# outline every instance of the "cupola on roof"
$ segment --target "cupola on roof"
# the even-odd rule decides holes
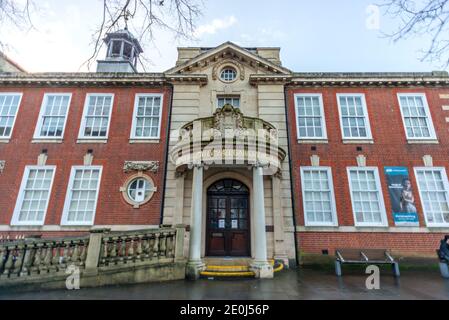
[[[133,73],[137,72],[136,66],[138,57],[143,51],[143,50],[139,42],[129,30],[126,28],[106,34],[104,41],[107,47],[106,58],[98,61],[97,72],[128,72]]]

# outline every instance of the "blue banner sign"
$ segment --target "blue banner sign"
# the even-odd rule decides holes
[[[384,170],[387,180],[393,219],[396,226],[419,226],[419,223],[414,194],[411,185],[408,169],[405,167],[385,167]]]

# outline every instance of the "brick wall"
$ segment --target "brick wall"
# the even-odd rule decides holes
[[[88,149],[93,149],[93,165],[103,165],[103,170],[95,219],[95,225],[159,225],[163,190],[167,134],[168,112],[171,99],[171,91],[168,87],[154,88],[121,88],[102,87],[88,88],[66,87],[62,88],[48,87],[28,87],[24,88],[10,87],[2,87],[0,92],[22,92],[23,96],[10,142],[5,144],[0,143],[0,160],[6,160],[5,170],[0,176],[0,225],[10,225],[25,165],[37,165],[37,158],[43,148],[48,150],[47,165],[57,165],[56,172],[44,225],[60,225],[63,208],[72,165],[82,165],[84,156]],[[65,130],[63,143],[31,143],[44,93],[67,92],[73,93]],[[77,139],[86,95],[86,93],[115,93],[108,139],[107,143],[76,143]],[[160,143],[129,143],[135,97],[135,93],[164,93],[161,134]],[[126,203],[118,189],[132,173],[125,174],[122,169],[125,160],[155,160],[161,162],[157,173],[145,172],[154,180],[157,191],[149,202],[137,209]]]
[[[362,88],[347,88],[322,87],[324,88],[289,88],[287,92],[288,96],[288,112],[290,136],[296,224],[304,227],[304,221],[300,175],[300,166],[311,166],[310,156],[316,153],[320,158],[320,166],[330,166],[332,170],[339,226],[354,226],[354,222],[346,166],[357,166],[356,157],[360,154],[366,156],[367,161],[366,165],[378,167],[388,220],[388,226],[394,227],[386,178],[383,172],[384,166],[404,166],[408,168],[419,216],[420,227],[426,227],[413,168],[417,166],[424,166],[423,155],[432,155],[434,166],[445,167],[449,172],[449,125],[446,121],[448,111],[444,111],[442,106],[449,104],[448,100],[442,99],[439,94],[447,94],[449,89],[441,88],[392,88],[384,87]],[[333,251],[335,247],[384,247],[401,250],[431,253],[438,246],[441,233],[434,229],[434,233],[376,233],[363,232],[363,228],[357,228],[359,232],[346,233],[336,232],[301,232],[297,234],[300,249],[305,252],[317,252],[327,248]],[[439,144],[408,144],[406,138],[396,93],[414,93],[425,93],[429,107]],[[336,93],[364,93],[366,101],[374,144],[343,144]],[[295,93],[322,93],[328,139],[328,144],[298,144],[297,137],[294,96]],[[362,147],[362,151],[357,151],[357,146]],[[316,151],[311,150],[312,145],[316,147]]]

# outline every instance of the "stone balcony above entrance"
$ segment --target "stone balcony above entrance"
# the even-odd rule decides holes
[[[177,172],[182,172],[196,164],[215,165],[260,165],[268,167],[273,166],[280,169],[280,165],[286,156],[286,152],[278,146],[278,133],[276,128],[268,122],[258,118],[244,116],[239,109],[228,104],[220,108],[210,117],[200,118],[186,124],[179,131],[178,141],[170,152],[171,161],[175,164]]]

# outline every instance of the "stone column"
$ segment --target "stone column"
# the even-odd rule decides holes
[[[266,234],[265,211],[264,197],[263,168],[262,166],[257,165],[253,167],[253,190],[254,194],[253,196],[254,220],[253,224],[255,248],[254,259],[251,265],[251,270],[255,272],[257,278],[273,278],[273,269],[267,260],[267,243]]]
[[[272,193],[273,213],[274,235],[274,259],[278,260],[282,260],[285,266],[288,266],[288,257],[286,253],[284,234],[284,220],[282,206],[281,181],[279,174],[272,175]]]
[[[204,270],[204,264],[201,259],[201,236],[202,230],[201,226],[202,220],[202,204],[203,182],[203,165],[195,165],[193,169],[192,194],[191,215],[189,250],[189,261],[188,259],[186,274],[189,279],[198,279],[200,271]]]

